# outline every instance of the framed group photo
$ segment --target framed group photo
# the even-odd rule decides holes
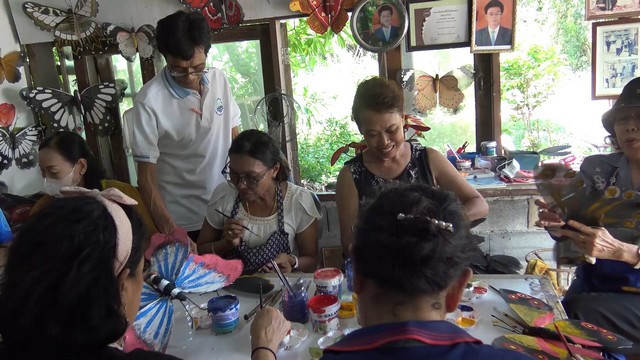
[[[640,31],[640,19],[622,19],[604,22],[593,22],[592,27],[592,99],[616,99],[626,84],[635,77],[638,72],[639,61],[638,46],[638,39]]]
[[[514,49],[515,36],[516,0],[472,0],[472,30],[471,51],[474,53],[489,53],[511,51]]]
[[[409,19],[409,27],[407,35],[407,50],[412,51],[459,47],[464,47],[469,46],[470,36],[470,8],[468,0],[434,0],[430,1],[420,0],[407,0],[407,7]]]
[[[613,19],[625,17],[635,17],[640,15],[640,0],[585,0],[585,5],[586,9],[585,16],[586,20],[603,19]]]
[[[353,10],[351,24],[352,33],[356,42],[365,49],[372,52],[386,52],[398,46],[402,41],[407,31],[408,23],[408,18],[405,6],[400,0],[361,0]]]

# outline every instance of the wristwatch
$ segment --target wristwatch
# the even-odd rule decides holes
[[[299,265],[299,262],[298,257],[292,254],[289,254],[289,256],[293,257],[294,261],[294,265],[292,266],[292,270],[297,269]]]

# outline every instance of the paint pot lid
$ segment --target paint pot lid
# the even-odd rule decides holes
[[[342,276],[342,272],[340,269],[336,268],[322,268],[314,272],[314,280],[331,280],[337,278],[341,278]]]
[[[325,308],[329,307],[334,306],[339,303],[338,297],[334,295],[325,294],[321,294],[312,297],[308,302],[309,308],[315,313],[321,314],[325,312]]]
[[[237,297],[233,295],[222,295],[224,296],[215,297],[209,300],[207,306],[209,313],[217,313],[227,311],[235,306],[239,305],[239,301]]]

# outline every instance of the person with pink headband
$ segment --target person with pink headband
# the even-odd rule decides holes
[[[12,244],[4,274],[0,282],[0,334],[3,340],[0,344],[0,359],[177,359],[173,356],[139,349],[125,354],[118,347],[128,325],[135,319],[140,302],[143,279],[143,256],[142,243],[145,236],[145,228],[137,213],[131,208],[136,202],[118,190],[111,188],[101,191],[75,187],[61,188],[62,197],[54,199],[26,222]],[[281,313],[271,308],[263,310],[260,323],[255,325],[264,329],[263,336],[256,335],[251,342],[257,347],[275,349],[288,330]],[[263,349],[255,354],[254,359],[268,359],[271,353]],[[281,324],[274,329],[271,324]]]

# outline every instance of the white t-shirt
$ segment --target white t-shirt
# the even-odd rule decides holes
[[[320,215],[315,205],[310,191],[294,184],[288,182],[287,191],[283,195],[284,218],[285,230],[288,234],[290,248],[293,254],[298,255],[298,247],[295,239],[295,235],[302,232],[310,226],[314,220],[319,219]],[[236,218],[244,219],[244,225],[260,236],[260,238],[246,230],[243,238],[250,248],[264,244],[268,238],[278,227],[277,212],[268,217],[256,217],[247,213],[240,203]],[[223,229],[226,219],[214,210],[218,210],[228,215],[231,214],[237,195],[237,190],[227,182],[223,182],[215,189],[208,207],[206,219],[214,229]]]
[[[179,86],[169,74],[166,67],[143,87],[134,100],[132,128],[132,143],[133,157],[135,161],[156,164],[156,174],[160,193],[168,210],[176,224],[184,228],[188,231],[199,230],[202,225],[208,202],[216,186],[225,180],[221,173],[226,162],[228,150],[230,146],[232,129],[239,124],[240,110],[231,93],[227,79],[221,70],[213,68],[202,78],[202,97],[197,92]]]

